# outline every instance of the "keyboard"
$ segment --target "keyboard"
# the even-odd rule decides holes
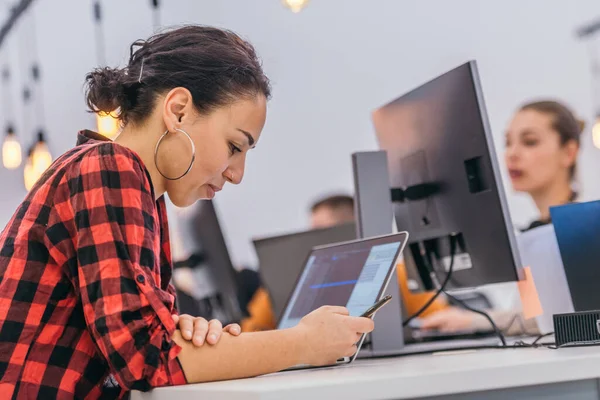
[[[491,330],[485,331],[473,331],[469,330],[453,332],[442,332],[435,330],[429,330],[413,329],[411,335],[408,339],[412,339],[411,342],[428,342],[450,340],[454,340],[475,339],[493,336],[497,334]]]

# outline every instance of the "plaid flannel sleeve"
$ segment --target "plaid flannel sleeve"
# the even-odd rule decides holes
[[[87,326],[97,347],[108,363],[115,378],[124,389],[145,391],[155,387],[187,383],[177,357],[181,349],[170,339],[176,328],[172,317],[174,298],[170,291],[161,290],[159,266],[160,240],[155,201],[145,170],[135,156],[127,150],[112,144],[104,144],[89,152],[82,160],[79,169],[69,179],[72,205],[77,232],[78,285]]]

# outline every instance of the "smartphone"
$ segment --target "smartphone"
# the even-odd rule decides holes
[[[361,317],[371,318],[377,311],[385,305],[392,299],[392,295],[388,295],[383,298],[377,302],[363,313]]]

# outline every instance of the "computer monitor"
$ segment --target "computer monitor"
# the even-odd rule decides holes
[[[590,311],[600,309],[600,294],[597,287],[597,274],[600,255],[600,246],[598,246],[598,238],[600,234],[600,201],[594,201],[583,203],[575,203],[551,208],[550,210],[566,278],[574,307],[574,311]]]
[[[276,319],[278,321],[294,288],[297,280],[303,269],[306,258],[312,249],[317,246],[349,241],[357,238],[355,224],[351,223],[328,228],[311,230],[252,240],[259,260],[259,271],[262,282],[270,297]]]
[[[518,280],[518,270],[521,266],[497,159],[486,113],[482,90],[475,61],[470,61],[426,83],[373,112],[373,121],[380,147],[387,152],[397,228],[410,232],[409,251],[405,252],[406,262],[415,264],[425,289],[436,288],[435,276],[443,278],[450,267],[450,235],[454,236],[457,242],[452,277],[447,288],[473,287],[487,284]]]
[[[199,244],[201,248],[202,261],[201,262],[209,268],[214,281],[218,287],[217,304],[214,306],[219,308],[219,314],[224,312],[222,323],[241,321],[242,313],[239,302],[236,281],[236,271],[231,261],[225,240],[220,226],[218,217],[213,202],[208,200],[203,200],[198,202],[194,207],[198,207],[192,218],[193,229],[190,230],[195,242]]]

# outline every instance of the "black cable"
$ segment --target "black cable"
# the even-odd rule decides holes
[[[157,32],[161,25],[160,16],[159,4],[159,0],[151,0],[152,9],[153,23],[153,29],[155,33]]]
[[[551,336],[554,335],[554,332],[552,332],[548,333],[539,335],[531,345],[533,346],[537,345],[539,341],[545,337]]]
[[[451,299],[459,304],[464,308],[470,311],[483,316],[489,321],[494,331],[502,343],[502,347],[506,347],[507,343],[503,333],[498,327],[489,314],[483,311],[472,308],[468,304],[444,291],[444,294]]]
[[[556,344],[555,342],[549,343],[539,343],[541,339],[545,338],[546,337],[554,335],[554,332],[549,332],[551,333],[542,334],[536,337],[536,338],[532,343],[528,343],[523,341],[519,341],[514,344],[514,346],[521,347],[536,348],[540,347],[544,347],[553,348]]]
[[[530,344],[524,343],[520,344],[518,342],[514,344],[505,346],[501,345],[477,345],[453,347],[434,349],[430,349],[419,351],[407,351],[406,353],[389,355],[390,356],[379,356],[376,358],[383,358],[400,357],[418,355],[422,355],[438,353],[463,351],[478,350],[512,350],[528,348],[534,348],[545,347],[549,349],[557,349],[554,343],[539,343],[534,346]]]
[[[6,111],[5,118],[7,126],[11,126],[14,119],[13,109],[13,105],[10,80],[11,75],[10,70],[8,65],[5,65],[2,71],[2,85],[0,88],[3,94],[0,106]],[[7,58],[9,58],[9,53],[7,50]]]
[[[31,36],[31,40],[28,51],[33,55],[33,60],[31,68],[33,83],[32,85],[34,89],[34,106],[36,110],[37,123],[40,128],[45,126],[45,114],[43,86],[41,82],[41,75],[39,61],[39,54],[37,40],[37,29],[36,21],[33,14],[30,17],[30,22],[29,35]]]
[[[97,59],[98,66],[104,66],[106,63],[106,50],[105,45],[103,28],[102,21],[102,10],[100,0],[96,0],[93,4],[93,14],[95,22],[96,55]]]
[[[431,297],[427,303],[411,316],[403,322],[403,327],[405,327],[413,320],[418,317],[431,306],[436,299],[445,291],[445,289],[451,278],[454,266],[456,247],[456,240],[455,236],[450,236],[450,257],[451,259],[447,274],[443,282],[435,294]]]
[[[430,349],[419,351],[408,351],[402,354],[395,354],[387,356],[378,356],[378,358],[383,358],[403,356],[420,355],[448,352],[476,350],[497,349],[504,349],[502,350],[510,349],[533,348],[545,347],[549,349],[557,349],[556,343],[539,343],[540,340],[549,336],[554,335],[554,332],[540,335],[531,343],[528,343],[521,341],[516,342],[510,345],[491,345],[485,344],[479,345],[475,344],[470,346],[451,347],[438,349]],[[363,343],[363,348],[367,343],[367,342]]]
[[[483,311],[474,309],[461,300],[460,300],[446,292],[446,287],[452,276],[455,259],[457,244],[457,238],[453,234],[450,238],[450,259],[451,259],[447,274],[443,282],[433,297],[420,309],[409,318],[403,322],[403,327],[405,327],[413,320],[419,316],[432,305],[434,301],[443,293],[449,298],[460,305],[464,308],[470,311],[483,316],[489,321],[494,331],[500,340],[503,347],[507,346],[506,340],[502,332],[488,314]]]
[[[418,317],[433,304],[434,301],[443,293],[450,299],[457,303],[465,309],[477,314],[481,315],[488,320],[495,333],[501,341],[501,347],[511,347],[513,346],[508,346],[503,332],[498,327],[489,314],[483,311],[474,309],[463,301],[453,296],[446,292],[446,288],[452,277],[456,253],[457,244],[457,240],[456,236],[450,236],[450,263],[446,277],[435,294],[429,300],[429,301],[416,312],[403,322],[403,327],[405,327],[413,320]],[[508,325],[507,329],[514,324],[516,317]],[[539,340],[536,340],[533,345],[537,345]]]
[[[8,35],[11,30],[16,24],[19,18],[24,14],[27,9],[33,2],[33,0],[21,0],[20,2],[12,6],[10,11],[10,15],[0,28],[0,47]]]

